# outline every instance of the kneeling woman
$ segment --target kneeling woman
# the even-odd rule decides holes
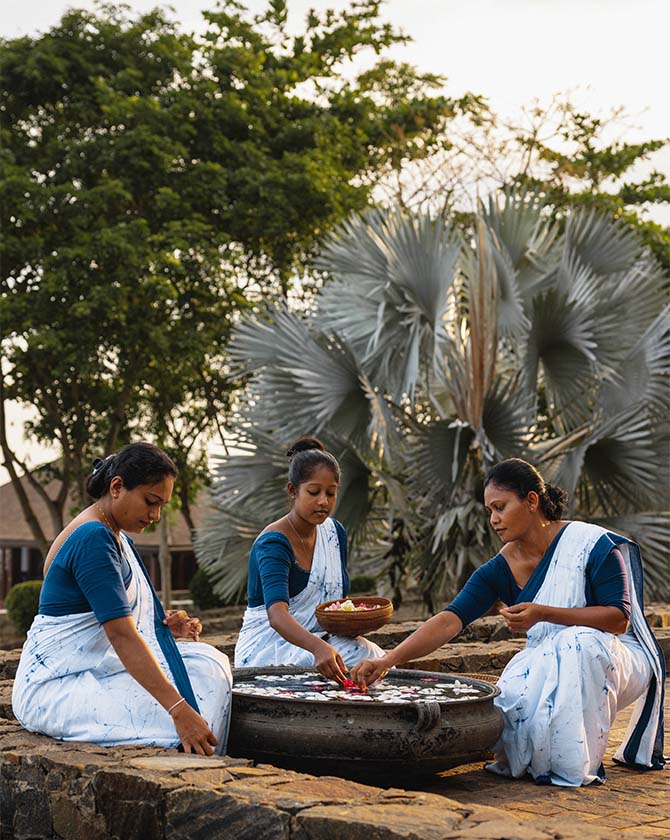
[[[531,465],[517,458],[494,466],[485,482],[484,496],[492,527],[505,544],[500,553],[475,571],[453,603],[380,660],[360,663],[352,675],[361,684],[376,680],[390,666],[422,656],[451,640],[465,625],[487,612],[498,598],[508,606],[500,611],[514,631],[527,631],[527,646],[510,661],[497,683],[502,693],[495,701],[503,715],[504,726],[495,761],[486,768],[501,775],[519,777],[528,772],[537,783],[576,786],[604,780],[603,759],[610,729],[618,710],[637,701],[625,739],[614,760],[641,769],[660,769],[663,765],[663,707],[664,661],[642,611],[642,569],[637,545],[596,525],[561,519],[566,493],[546,483]]]
[[[341,524],[330,516],[336,502],[340,479],[340,469],[337,461],[316,438],[301,438],[286,452],[290,460],[287,491],[294,504],[289,513],[266,527],[254,543],[249,560],[248,605],[235,651],[235,666],[240,667],[257,667],[269,665],[315,665],[320,673],[341,683],[345,680],[347,669],[364,658],[382,656],[382,649],[361,637],[328,636],[319,625],[314,614],[316,606],[324,601],[341,598],[348,593],[347,554],[346,534]]]
[[[56,538],[46,558],[39,610],[25,642],[14,685],[12,710],[26,729],[65,740],[111,745],[140,744],[175,747],[181,743],[185,751],[207,755],[226,752],[232,681],[228,658],[209,645],[197,642],[202,625],[179,610],[166,616],[141,561],[125,531],[139,532],[160,518],[161,508],[170,500],[177,470],[166,454],[153,445],[142,442],[123,447],[117,454],[95,464],[86,488],[95,502],[80,513]],[[196,640],[178,646],[174,638]]]

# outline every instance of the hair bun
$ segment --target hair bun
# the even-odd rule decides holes
[[[300,452],[310,450],[314,450],[325,451],[325,448],[321,441],[313,437],[304,436],[295,441],[287,451],[286,456],[290,459]]]
[[[561,488],[549,483],[545,483],[545,497],[547,501],[548,512],[554,520],[561,519],[567,507],[568,497],[568,493]]]

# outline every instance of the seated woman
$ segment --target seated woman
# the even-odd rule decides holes
[[[166,454],[151,444],[142,442],[128,445],[102,462],[97,458],[86,488],[94,503],[76,516],[56,538],[47,556],[39,609],[23,648],[13,690],[13,711],[24,728],[60,739],[110,745],[143,744],[176,748],[181,741],[184,751],[207,755],[225,752],[229,722],[232,678],[228,658],[209,645],[197,642],[202,624],[181,610],[166,616],[141,561],[125,531],[139,532],[160,518],[161,508],[170,500],[177,470]],[[192,639],[196,641],[177,645],[174,638]]]
[[[297,441],[286,453],[290,460],[287,489],[293,504],[289,513],[267,526],[255,541],[250,554],[248,584],[248,603],[235,651],[235,666],[254,667],[270,665],[315,665],[320,673],[341,683],[345,680],[348,668],[363,658],[383,655],[380,648],[362,637],[352,638],[328,636],[318,623],[314,613],[316,606],[324,601],[341,598],[348,593],[347,554],[346,534],[342,525],[329,516],[335,505],[340,481],[340,468],[337,461],[317,439],[305,437]]]
[[[456,599],[380,660],[360,662],[351,675],[361,685],[369,684],[394,665],[423,656],[452,639],[465,625],[487,612],[499,598],[507,606],[500,611],[513,631],[527,631],[527,646],[508,663],[498,683],[502,693],[495,701],[503,715],[503,734],[495,749],[495,761],[486,768],[505,776],[521,777],[526,771],[540,784],[576,786],[606,779],[602,763],[611,726],[618,710],[637,700],[624,743],[615,755],[615,761],[642,769],[662,769],[664,660],[642,611],[642,568],[637,545],[596,525],[561,519],[566,493],[545,483],[536,469],[521,459],[510,459],[495,466],[485,479],[485,502],[492,527],[505,544],[500,553],[474,572]]]

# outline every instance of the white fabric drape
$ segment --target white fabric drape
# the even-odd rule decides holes
[[[653,687],[655,716],[646,722],[641,719],[653,676],[657,673],[662,685],[658,655],[650,635],[634,585],[629,563],[630,594],[633,607],[629,631],[620,636],[582,626],[567,626],[538,621],[527,633],[527,647],[513,658],[503,672],[498,684],[502,693],[495,701],[505,717],[503,734],[495,750],[497,761],[486,767],[494,772],[519,777],[527,772],[540,783],[575,786],[605,779],[602,764],[610,729],[618,710],[639,699],[625,743],[617,754],[621,759],[634,730],[648,730],[641,740],[634,764],[652,767],[652,748],[659,721],[659,693]],[[606,530],[588,523],[572,522],[565,528],[555,549],[543,581],[533,600],[539,604],[567,608],[577,608],[586,606],[585,571],[591,552]],[[624,556],[629,557],[623,540]]]
[[[172,717],[125,669],[93,612],[62,616],[37,615],[28,633],[15,679],[12,699],[15,716],[26,729],[69,741],[82,741],[107,745],[144,744],[175,748],[179,743]],[[200,711],[219,741],[216,753],[225,754],[230,714],[232,677],[228,658],[210,645],[184,641],[178,645]],[[136,627],[170,681],[175,685],[175,679],[157,638],[154,594],[126,537],[122,535],[123,552],[132,570],[132,578],[127,593]]]

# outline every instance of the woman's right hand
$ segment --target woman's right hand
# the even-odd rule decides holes
[[[366,659],[362,660],[354,666],[351,672],[351,678],[358,686],[364,690],[373,683],[384,676],[392,666],[385,655],[384,657],[376,659]]]
[[[340,654],[335,648],[323,640],[319,640],[320,644],[313,652],[316,668],[321,675],[327,678],[332,679],[342,685],[347,678],[348,671]]]
[[[190,706],[187,701],[176,706],[171,714],[180,740],[185,752],[208,756],[214,754],[214,748],[218,743],[216,737],[203,717]]]

